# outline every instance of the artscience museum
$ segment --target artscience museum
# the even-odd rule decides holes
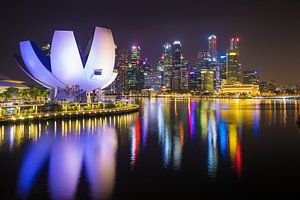
[[[112,33],[110,29],[100,27],[96,27],[93,37],[89,42],[83,54],[80,48],[79,48],[73,31],[61,30],[56,30],[54,33],[51,45],[50,54],[47,54],[42,50],[32,41],[22,41],[19,45],[21,55],[15,55],[16,58],[19,65],[25,73],[38,83],[52,91],[52,96],[57,99],[78,99],[78,97],[85,97],[92,93],[99,98],[101,94],[101,90],[112,84],[118,73],[114,70],[115,54],[115,45]]]

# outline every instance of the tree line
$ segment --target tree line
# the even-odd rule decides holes
[[[5,90],[4,92],[0,93],[0,99],[7,100],[19,100],[24,99],[22,100],[45,101],[49,96],[49,92],[47,89],[39,87],[33,86],[34,87],[30,87],[27,89],[19,89],[14,87],[10,87]]]

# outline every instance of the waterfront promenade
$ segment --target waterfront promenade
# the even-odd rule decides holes
[[[108,107],[100,108],[96,106],[99,104],[85,104],[85,106],[90,106],[90,109],[85,109],[82,105],[76,104],[76,105],[79,109],[75,110],[71,110],[65,109],[61,111],[41,111],[43,112],[38,111],[38,107],[43,105],[30,105],[33,109],[33,113],[23,113],[19,110],[29,105],[21,105],[1,107],[1,111],[6,108],[13,108],[17,111],[12,114],[4,114],[1,112],[0,120],[0,124],[7,123],[14,123],[24,121],[40,121],[52,119],[69,118],[87,117],[92,116],[105,116],[123,114],[134,112],[137,112],[139,109],[139,105],[130,103],[119,107]],[[69,105],[60,105],[65,108]]]

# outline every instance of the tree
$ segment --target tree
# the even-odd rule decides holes
[[[11,87],[9,88],[5,91],[3,93],[5,99],[16,99],[21,97],[21,93],[19,89],[17,88]]]
[[[45,100],[46,97],[48,97],[49,93],[46,89],[37,87],[33,86],[35,87],[30,87],[30,89],[28,91],[28,96],[33,99],[36,100]]]

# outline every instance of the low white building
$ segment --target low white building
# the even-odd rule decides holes
[[[227,94],[235,94],[237,95],[242,94],[246,94],[252,96],[256,96],[260,94],[259,91],[259,85],[251,84],[244,84],[237,82],[233,84],[227,84],[227,81],[225,80],[223,80],[221,84],[220,91],[218,92],[222,95]]]

